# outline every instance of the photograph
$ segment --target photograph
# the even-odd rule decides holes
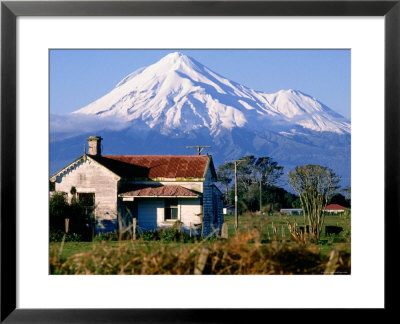
[[[351,49],[53,49],[49,50],[49,275],[165,275],[266,275],[270,274],[297,275],[351,275]]]

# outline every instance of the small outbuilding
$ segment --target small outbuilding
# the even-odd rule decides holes
[[[226,215],[233,215],[235,210],[235,206],[231,205],[229,206],[225,206],[223,209],[223,214]]]
[[[292,215],[302,215],[303,211],[301,208],[283,208],[285,209],[281,209],[280,212],[281,214]]]
[[[337,204],[330,204],[325,207],[325,212],[337,214],[340,213],[344,213],[347,208]]]

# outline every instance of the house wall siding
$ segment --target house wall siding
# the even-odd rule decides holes
[[[139,199],[138,202],[138,224],[140,231],[154,230],[162,223],[164,216],[164,199]]]
[[[214,184],[214,180],[212,176],[210,168],[209,168],[206,174],[205,180],[203,184],[203,236],[206,236],[215,234],[219,235],[221,231],[223,219],[222,212],[222,203],[221,196],[219,190],[215,188]]]
[[[71,201],[72,196],[70,192],[72,186],[76,187],[77,193],[95,193],[95,210],[96,234],[115,231],[118,225],[117,216],[117,186],[118,178],[105,168],[89,159],[76,164],[66,172],[57,177],[55,184],[55,191],[67,192],[68,196],[68,200]]]
[[[144,198],[142,199],[137,199],[138,203],[138,225],[141,231],[153,230],[157,228],[173,227],[174,221],[164,221],[164,210],[165,204],[164,199],[148,199]],[[201,211],[200,203],[199,199],[178,199],[178,217],[182,224],[183,230],[189,232],[191,225],[193,230],[196,224],[200,224],[201,220],[200,216],[198,215]]]
[[[216,200],[215,211],[215,212],[217,216],[217,222],[218,232],[219,236],[221,234],[222,226],[224,222],[223,209],[223,196],[219,190],[214,186],[213,189],[213,194]]]
[[[192,232],[192,234],[201,234],[201,213],[202,209],[200,205],[200,199],[198,198],[196,199],[179,199],[180,219],[182,223],[182,228],[187,232]]]

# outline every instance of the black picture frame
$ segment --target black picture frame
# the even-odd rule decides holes
[[[20,16],[385,16],[385,183],[385,203],[381,210],[385,212],[385,310],[393,310],[397,305],[395,294],[399,281],[394,262],[398,255],[394,239],[399,237],[399,208],[400,204],[399,185],[399,165],[400,145],[399,140],[400,112],[400,0],[386,1],[322,1],[275,1],[264,1],[89,1],[2,1],[1,6],[1,242],[1,322],[10,323],[143,323],[153,322],[160,323],[236,322],[245,315],[249,320],[264,316],[267,310],[221,309],[208,310],[198,309],[44,309],[16,309],[16,278],[16,140],[16,19]]]

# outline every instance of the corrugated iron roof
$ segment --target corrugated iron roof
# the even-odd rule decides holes
[[[124,197],[197,197],[200,195],[193,191],[178,185],[162,185],[158,186],[146,185],[132,185],[130,189],[119,194],[119,196]]]
[[[211,157],[207,155],[197,155],[193,156],[189,155],[181,156],[172,156],[138,155],[105,155],[101,156],[89,156],[119,176],[126,178],[203,178],[204,176]],[[215,173],[215,169],[211,171]]]

